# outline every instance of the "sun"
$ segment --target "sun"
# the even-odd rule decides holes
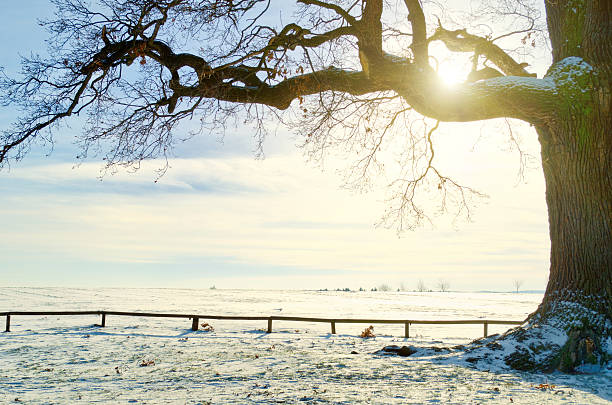
[[[446,61],[440,64],[437,71],[439,76],[443,83],[449,86],[454,86],[465,81],[469,73],[470,69],[469,65],[465,66],[460,63],[451,63],[450,61]]]
[[[454,86],[464,82],[472,69],[473,61],[472,56],[467,54],[460,54],[452,53],[442,45],[431,46],[430,53],[432,67],[436,70],[441,81],[448,86]]]

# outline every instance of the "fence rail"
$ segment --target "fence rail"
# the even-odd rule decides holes
[[[200,319],[229,320],[258,320],[267,321],[267,333],[272,333],[272,321],[287,321],[321,323],[329,323],[331,327],[331,334],[336,334],[336,324],[343,323],[388,324],[403,324],[405,328],[404,337],[409,339],[410,325],[417,324],[436,324],[440,325],[461,324],[483,324],[484,337],[488,337],[488,325],[521,325],[524,321],[492,320],[488,319],[466,320],[440,320],[374,319],[334,318],[324,318],[289,316],[246,316],[187,314],[135,312],[113,311],[12,311],[8,312],[1,312],[0,316],[6,316],[6,327],[5,332],[10,332],[11,317],[18,316],[45,316],[49,315],[62,316],[85,315],[101,315],[100,327],[106,327],[106,319],[108,315],[119,316],[150,317],[175,318],[186,318],[192,321],[191,330],[198,331]]]

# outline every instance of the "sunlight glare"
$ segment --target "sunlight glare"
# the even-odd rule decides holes
[[[459,63],[455,64],[448,62],[444,62],[439,65],[438,70],[438,75],[442,81],[444,83],[449,86],[453,86],[465,81],[469,72],[469,66],[463,66]]]

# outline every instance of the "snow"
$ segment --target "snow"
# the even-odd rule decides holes
[[[11,333],[0,333],[0,404],[18,400],[24,403],[191,403],[420,403],[484,403],[553,404],[603,404],[612,401],[612,371],[572,375],[509,372],[495,361],[471,365],[455,354],[440,353],[423,347],[448,347],[481,337],[483,325],[411,325],[411,338],[403,339],[403,325],[374,325],[375,338],[363,339],[358,336],[369,324],[336,324],[338,335],[330,335],[330,324],[274,322],[272,335],[264,333],[266,321],[220,321],[200,320],[214,325],[214,332],[190,331],[191,321],[186,319],[142,318],[107,316],[105,329],[93,326],[101,321],[98,316],[12,316]],[[3,288],[0,292],[0,311],[84,310],[148,311],[240,315],[283,315],[355,318],[364,317],[411,319],[493,319],[520,320],[535,309],[542,298],[540,294],[488,293],[341,292],[168,289],[111,289]],[[416,347],[418,352],[411,357],[389,356],[374,353],[389,345]],[[489,333],[500,333],[508,328],[502,325],[489,325]]]
[[[561,93],[580,94],[588,94],[592,88],[589,84],[590,79],[595,72],[594,68],[580,57],[567,57],[552,66],[549,70],[544,78],[540,79],[535,77],[513,76],[504,76],[487,79],[477,82],[479,86],[484,86],[489,88],[510,90],[515,88],[519,88],[542,93],[557,94]]]
[[[566,88],[566,92],[570,90],[575,92],[588,93],[590,87],[585,85],[589,82],[595,71],[586,61],[579,57],[571,56],[573,57],[568,57],[554,64],[549,70],[546,77],[547,78],[554,81],[559,88]]]
[[[534,77],[512,76],[501,76],[484,80],[477,83],[484,86],[499,89],[497,88],[509,89],[520,88],[522,89],[545,93],[556,93],[556,83],[548,78],[539,79]]]

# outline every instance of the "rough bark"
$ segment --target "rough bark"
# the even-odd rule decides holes
[[[589,302],[589,306],[612,319],[612,137],[610,131],[612,127],[610,67],[612,56],[612,4],[607,1],[578,2],[574,1],[546,1],[546,8],[554,62],[558,63],[573,57],[582,58],[587,64],[569,65],[564,69],[551,69],[550,73],[557,81],[561,99],[555,118],[538,128],[545,179],[551,242],[551,259],[550,276],[542,309],[544,311],[550,301],[561,299],[572,292],[587,297],[601,297]]]
[[[568,332],[568,341],[552,361],[552,366],[570,372],[585,362],[605,361],[608,355],[603,347],[612,332],[612,135],[610,56],[612,52],[611,2],[593,1],[587,5],[571,1],[547,1],[547,15],[555,63],[547,75],[556,83],[559,100],[555,115],[543,125],[538,125],[537,130],[541,146],[542,164],[545,178],[551,245],[549,279],[544,299],[538,310],[531,318],[536,323],[550,321]]]
[[[582,300],[588,298],[588,306],[612,319],[612,178],[611,174],[612,156],[603,139],[608,133],[610,127],[586,115],[569,117],[554,128],[539,128],[543,169],[546,183],[546,198],[548,209],[551,244],[550,265],[550,274],[544,303],[559,299]],[[582,297],[571,298],[572,294],[577,294]]]

